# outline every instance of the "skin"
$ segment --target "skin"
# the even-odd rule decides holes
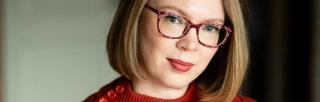
[[[212,58],[215,54],[218,48],[209,48],[202,45],[198,42],[196,31],[194,28],[189,31],[187,35],[180,39],[169,39],[164,37],[158,32],[157,27],[157,15],[148,9],[144,8],[140,17],[138,33],[139,41],[139,52],[140,52],[143,64],[146,69],[149,76],[148,80],[143,80],[133,79],[132,82],[134,92],[158,98],[169,99],[175,99],[180,97],[184,95],[188,88],[189,84],[197,78],[205,69]],[[167,11],[172,12],[184,16],[192,22],[197,24],[205,22],[217,22],[222,24],[225,16],[223,6],[221,0],[150,0],[149,4],[153,7],[159,10],[163,11]],[[186,72],[180,72],[174,69],[167,59],[168,58],[172,58],[177,59],[194,64],[190,70]]]

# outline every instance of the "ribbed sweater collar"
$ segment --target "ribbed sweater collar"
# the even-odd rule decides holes
[[[163,99],[149,96],[137,93],[133,91],[131,81],[127,79],[123,78],[122,79],[123,81],[119,83],[125,86],[125,89],[122,95],[121,93],[119,97],[120,101],[121,102],[198,102],[199,100],[199,96],[197,94],[197,87],[195,83],[190,84],[188,89],[185,94],[181,97],[176,99]]]

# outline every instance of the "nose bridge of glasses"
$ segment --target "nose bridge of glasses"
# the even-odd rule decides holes
[[[183,36],[192,36],[190,37],[198,39],[199,29],[200,26],[198,25],[190,24],[185,30]],[[192,32],[192,28],[196,28],[193,30],[196,32]],[[195,35],[193,34],[188,34],[191,33],[195,33]]]
[[[198,30],[202,25],[203,24],[190,24],[190,28],[194,28]]]
[[[189,26],[187,31],[189,32],[192,28],[195,28],[197,35],[199,32],[199,30],[202,25],[203,24],[197,24],[189,23]],[[186,31],[186,33],[187,33],[187,32]]]

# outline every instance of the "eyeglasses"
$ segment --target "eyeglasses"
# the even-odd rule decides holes
[[[189,20],[182,16],[176,15],[175,13],[163,11],[160,11],[154,8],[147,4],[144,6],[149,9],[158,15],[157,22],[157,26],[159,33],[163,35],[165,37],[171,39],[179,39],[185,36],[189,32],[191,28],[195,28],[196,30],[198,42],[204,46],[211,48],[216,48],[224,44],[232,31],[231,28],[226,26],[222,24],[214,23],[205,23],[195,24],[193,23]]]

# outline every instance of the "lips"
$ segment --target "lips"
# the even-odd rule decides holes
[[[181,60],[177,59],[169,58],[167,58],[169,62],[173,67],[175,70],[182,72],[186,72],[192,68],[194,64],[193,64],[189,62],[185,62]]]

